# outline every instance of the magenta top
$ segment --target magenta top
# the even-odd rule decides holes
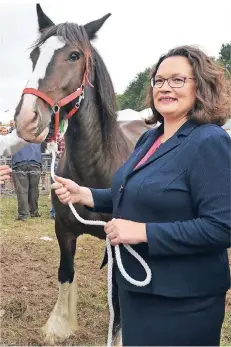
[[[146,154],[136,166],[134,169],[134,170],[138,168],[140,165],[144,164],[155,151],[160,147],[161,143],[161,139],[162,135],[161,136],[157,138],[157,139],[153,144]]]

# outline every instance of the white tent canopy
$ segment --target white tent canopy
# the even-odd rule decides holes
[[[151,117],[152,116],[152,112],[151,108],[147,108],[139,112],[140,113],[140,117],[143,119],[146,119]]]
[[[121,121],[128,121],[140,119],[144,119],[149,118],[152,114],[150,107],[139,112],[131,109],[127,109],[121,110],[117,112],[118,116],[118,120]]]
[[[139,112],[135,111],[131,109],[124,109],[126,110],[122,110],[117,112],[118,116],[118,121],[128,121],[140,119],[140,115]]]

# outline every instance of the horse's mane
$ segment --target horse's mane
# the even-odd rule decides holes
[[[93,50],[93,55],[95,66],[95,71],[94,82],[97,93],[97,103],[99,107],[100,111],[100,118],[101,122],[102,132],[104,136],[104,141],[108,144],[112,142],[106,137],[110,136],[113,129],[117,122],[117,118],[116,109],[117,105],[116,100],[116,96],[112,82],[111,78],[104,63],[102,59],[94,47]]]
[[[96,90],[97,104],[99,108],[101,125],[103,137],[103,140],[108,147],[109,144],[116,145],[111,143],[112,142],[110,137],[117,124],[116,118],[117,118],[116,110],[117,106],[115,92],[110,76],[104,63],[98,52],[91,44],[84,26],[79,26],[78,24],[66,22],[64,23],[52,26],[42,31],[40,37],[34,44],[34,48],[41,46],[46,40],[52,36],[59,36],[62,41],[67,44],[76,47],[82,54],[86,56],[86,52],[88,52],[89,58],[89,79],[93,84]],[[110,152],[113,148],[108,148]]]

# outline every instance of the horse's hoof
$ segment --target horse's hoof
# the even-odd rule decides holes
[[[54,319],[48,320],[46,324],[42,327],[42,331],[45,336],[44,341],[45,345],[54,345],[65,340],[74,334],[74,326],[70,326],[68,321],[63,319],[62,321],[59,316],[58,318]]]

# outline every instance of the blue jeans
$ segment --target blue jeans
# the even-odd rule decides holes
[[[50,213],[50,217],[55,217],[55,210],[51,199],[51,206]]]

